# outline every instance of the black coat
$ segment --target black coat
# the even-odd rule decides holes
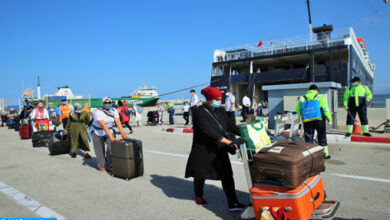
[[[235,134],[239,134],[238,127],[232,123],[228,116],[223,108],[218,108],[214,110],[205,104],[192,110],[194,132],[193,133],[193,140],[192,147],[187,164],[185,176],[186,178],[193,177],[200,179],[206,179],[219,180],[226,177],[232,176],[233,174],[230,161],[228,154],[228,146],[220,143],[220,139],[223,137],[223,133],[214,120],[206,111],[206,107],[212,115],[213,114],[223,128],[227,131]]]

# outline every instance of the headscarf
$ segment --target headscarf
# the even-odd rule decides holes
[[[36,109],[35,110],[35,118],[39,118],[43,119],[44,117],[44,106],[42,102],[39,102]]]
[[[218,98],[222,98],[222,94],[220,90],[219,89],[214,87],[209,86],[205,88],[206,89],[201,90],[201,92],[205,97],[207,101],[213,100]]]

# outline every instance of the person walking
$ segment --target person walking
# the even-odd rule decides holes
[[[79,147],[80,148],[85,151],[84,152],[84,158],[87,159],[92,158],[89,154],[90,149],[89,144],[87,130],[86,126],[87,126],[90,120],[90,118],[88,112],[87,112],[82,109],[82,105],[78,103],[75,103],[74,107],[75,109],[70,115],[67,125],[64,131],[65,133],[69,131],[70,142],[71,146],[71,156],[72,158],[76,158],[76,154]]]
[[[159,117],[158,121],[161,126],[163,123],[163,109],[160,103],[159,105],[158,103],[157,107],[158,117]]]
[[[226,111],[229,117],[232,121],[235,125],[236,124],[235,113],[235,97],[230,89],[227,89],[226,91],[225,108]]]
[[[298,115],[299,115],[303,122],[304,130],[305,142],[309,143],[313,143],[314,133],[316,130],[319,144],[324,148],[325,159],[330,159],[331,157],[329,154],[326,133],[326,121],[331,122],[332,118],[326,99],[318,93],[320,89],[314,84],[310,86],[308,91],[305,95],[298,98],[298,103],[296,107],[296,111]]]
[[[357,112],[361,121],[361,126],[363,135],[367,136],[371,136],[369,129],[367,113],[367,107],[368,103],[372,100],[373,96],[370,90],[366,85],[362,85],[359,77],[354,77],[351,81],[352,85],[349,89],[347,88],[344,94],[344,106],[347,111],[346,136],[352,136],[353,127],[356,115]]]
[[[249,113],[250,108],[251,106],[251,102],[248,96],[246,95],[245,94],[242,100],[242,114],[243,120],[240,122],[245,122],[247,118],[247,116]]]
[[[189,106],[188,102],[184,102],[182,109],[183,115],[184,120],[186,121],[185,125],[186,127],[189,123],[190,111],[189,113],[190,109],[190,104]]]
[[[124,133],[122,125],[120,121],[118,111],[112,107],[112,102],[111,98],[107,97],[103,97],[102,102],[102,109],[94,110],[93,116],[94,120],[92,124],[93,129],[92,138],[96,156],[98,169],[102,172],[106,172],[106,169],[111,169],[111,143],[113,142],[120,141],[116,137],[114,130],[113,129],[115,123],[117,126],[123,139],[127,139],[129,137]]]
[[[185,178],[194,177],[194,183],[195,200],[197,205],[207,206],[207,202],[203,196],[204,183],[206,179],[213,180],[221,180],[224,191],[227,199],[228,207],[229,211],[243,211],[244,205],[239,202],[236,194],[232,168],[228,154],[232,149],[235,150],[244,140],[240,138],[233,141],[227,138],[227,133],[239,134],[239,129],[230,119],[225,111],[221,106],[222,94],[220,90],[214,87],[208,86],[200,92],[206,97],[206,103],[194,109],[193,114],[194,137],[190,154],[187,163],[185,174]]]
[[[66,123],[67,123],[70,113],[73,111],[73,106],[71,106],[68,102],[67,104],[66,99],[62,99],[62,105],[60,105],[61,115],[63,127],[65,129],[67,125]]]
[[[192,109],[196,108],[198,105],[200,101],[200,100],[196,94],[196,91],[193,89],[190,90],[191,95],[190,104],[190,116],[191,124],[193,124],[192,119]]]
[[[124,106],[123,102],[119,100],[118,103],[118,108],[117,108],[119,112],[120,117],[122,125],[125,125],[130,130],[130,134],[133,133],[133,130],[130,124],[129,125],[130,118],[130,114],[131,114],[129,110]]]
[[[169,114],[169,121],[170,125],[173,125],[174,123],[174,116],[175,110],[172,103],[168,101],[166,104],[166,110]]]

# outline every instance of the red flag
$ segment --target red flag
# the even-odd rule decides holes
[[[263,45],[263,41],[261,39],[257,46],[258,47],[259,47]]]

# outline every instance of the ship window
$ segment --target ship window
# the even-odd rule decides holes
[[[249,61],[245,62],[232,63],[231,69],[232,67],[232,75],[247,74],[248,74],[250,69],[249,66]]]

